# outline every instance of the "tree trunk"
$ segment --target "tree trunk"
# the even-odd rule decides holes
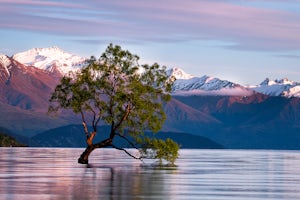
[[[111,146],[112,142],[112,140],[113,139],[110,138],[106,139],[96,144],[94,144],[88,145],[84,152],[82,153],[78,160],[78,163],[83,164],[88,164],[88,160],[89,156],[92,152],[94,150],[97,148],[101,148],[109,146]]]
[[[83,164],[88,164],[88,158],[91,153],[95,148],[94,145],[90,145],[92,146],[88,146],[85,150],[81,155],[78,160],[78,163]]]

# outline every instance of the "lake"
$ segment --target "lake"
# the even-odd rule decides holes
[[[127,156],[124,152],[112,149],[98,149],[91,154],[89,166],[77,164],[77,160],[83,149],[43,148],[0,148],[0,200],[21,200],[60,199],[64,200],[75,199],[106,199],[110,200],[127,199],[137,200],[144,199],[190,199],[213,200],[285,200],[300,199],[300,151],[238,150],[181,150],[176,169],[157,169],[150,167],[152,161],[148,160],[144,164]]]

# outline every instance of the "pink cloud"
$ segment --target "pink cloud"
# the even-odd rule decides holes
[[[0,28],[28,29],[29,30],[61,34],[94,36],[124,38],[130,40],[159,41],[166,41],[199,40],[207,39],[223,41],[227,41],[235,45],[230,48],[262,50],[286,50],[300,49],[300,14],[295,12],[293,13],[277,9],[270,9],[238,5],[234,1],[204,0],[189,0],[183,1],[179,0],[149,1],[133,0],[127,1],[121,0],[107,1],[103,2],[94,0],[86,1],[79,1],[75,4],[70,1],[61,2],[51,1],[44,1],[22,0],[16,2],[12,2],[7,0],[0,0],[3,4],[0,16]],[[31,12],[43,8],[41,15]],[[62,9],[61,14],[50,7]],[[20,7],[17,5],[28,5],[25,7]],[[62,16],[62,13],[69,16]]]
[[[236,5],[225,1],[191,1],[183,3],[178,2],[177,4],[173,1],[164,1],[164,4],[158,4],[147,11],[146,7],[141,4],[137,4],[123,5],[128,7],[136,5],[136,9],[142,11],[132,12],[132,19],[141,15],[146,19],[155,19],[160,24],[162,23],[175,31],[175,34],[186,34],[195,37],[206,37],[218,40],[229,40],[236,43],[239,46],[247,46],[250,48],[255,48],[255,46],[267,49],[269,45],[271,49],[277,48],[299,48],[300,36],[300,28],[299,23],[300,19],[300,15],[295,13],[290,13],[285,11],[266,9]]]
[[[36,0],[20,0],[16,1],[6,0],[0,0],[0,3],[3,3],[11,5],[15,5],[20,6],[20,5],[35,6],[47,6],[60,7],[77,8],[82,7],[81,5],[70,2],[69,3],[61,2],[52,1]]]
[[[152,29],[152,34],[159,34],[163,37],[168,37],[185,36],[195,39],[210,38],[216,40],[224,40],[233,42],[238,47],[242,47],[252,49],[294,49],[300,47],[300,29],[299,25],[300,17],[299,13],[292,13],[285,11],[245,6],[238,5],[227,1],[183,1],[166,0],[158,3],[139,1],[113,1],[110,6],[119,11],[120,18],[124,20],[133,21],[151,31]]]

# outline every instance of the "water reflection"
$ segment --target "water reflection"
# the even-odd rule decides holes
[[[10,200],[21,199],[66,199],[131,199],[135,200],[146,199],[214,199],[230,200],[241,199],[300,199],[300,171],[298,167],[300,163],[300,152],[292,151],[246,151],[212,150],[182,150],[178,162],[178,168],[174,170],[160,170],[142,167],[140,162],[127,157],[123,152],[109,149],[101,149],[93,153],[90,159],[91,165],[80,165],[75,162],[83,149],[54,149],[24,148],[0,148],[0,199]]]
[[[151,171],[148,173],[142,173],[141,170],[136,169],[134,170],[129,170],[116,167],[108,167],[94,166],[91,168],[87,168],[81,177],[81,181],[77,182],[77,184],[74,184],[72,193],[74,198],[87,199],[95,199],[96,196],[99,199],[145,199],[145,197],[150,197],[155,198],[155,196],[161,198],[165,198],[166,194],[164,191],[165,190],[163,186],[165,185],[162,177],[162,173],[158,171]]]
[[[1,149],[0,172],[0,182],[2,187],[0,189],[0,199],[96,199],[145,199],[145,197],[156,197],[163,198],[167,195],[164,191],[163,172],[158,170],[143,170],[140,166],[140,162],[129,159],[121,153],[108,150],[102,150],[102,154],[91,158],[97,164],[85,165],[76,164],[77,156],[81,154],[81,150],[75,149],[9,149]]]

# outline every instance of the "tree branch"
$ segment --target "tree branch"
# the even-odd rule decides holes
[[[122,135],[118,133],[116,133],[116,135],[127,141],[132,147],[138,150],[139,150],[135,145],[134,143],[129,140],[129,139]]]
[[[138,157],[135,156],[129,153],[126,149],[118,147],[112,144],[111,145],[111,146],[118,150],[122,150],[123,151],[128,155],[133,158],[136,159],[143,161],[142,159],[143,157],[142,156]]]
[[[81,112],[82,122],[83,126],[86,137],[88,140],[89,134],[89,133],[86,123],[84,115],[84,114],[81,110],[80,114]]]
[[[93,126],[94,132],[91,132],[89,135],[88,127],[87,127],[84,115],[84,114],[81,110],[81,115],[83,123],[82,122],[84,129],[84,130],[86,137],[86,142],[88,146],[92,146],[93,144],[93,140],[97,132],[97,131],[94,125],[95,117],[95,112],[94,115]],[[92,111],[93,113],[93,110]]]
[[[87,137],[87,141],[86,141],[88,146],[92,146],[93,144],[93,140],[97,132],[93,132]]]
[[[103,140],[100,142],[93,145],[95,148],[100,148],[104,147],[111,146],[112,143],[112,139],[110,138]]]
[[[100,120],[101,118],[99,113],[99,115],[97,119],[96,118],[95,126],[97,127]]]
[[[92,125],[95,133],[97,130],[97,125],[95,124],[96,118],[96,112],[91,108],[89,109],[92,111],[93,115],[93,120]]]
[[[116,131],[127,118],[131,110],[130,106],[128,104],[126,107],[126,112],[125,113],[119,122],[114,128],[114,131]]]

